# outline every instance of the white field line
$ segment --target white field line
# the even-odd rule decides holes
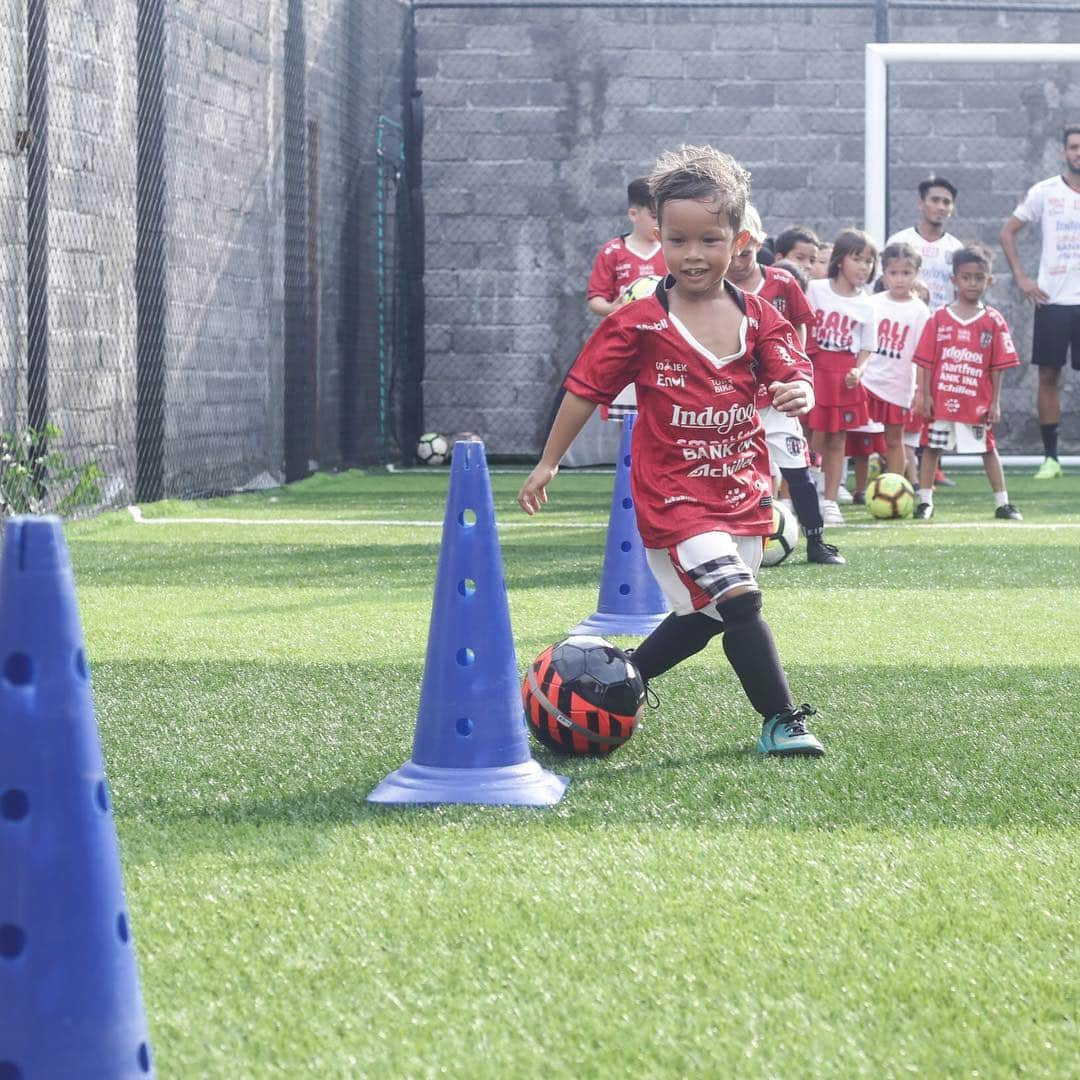
[[[341,519],[294,518],[262,519],[215,517],[145,518],[138,506],[128,506],[128,512],[136,523],[149,526],[166,525],[282,526],[341,527],[393,527],[442,528],[442,520]],[[930,521],[917,524],[918,532],[930,529],[963,529],[1038,530],[1047,531],[1080,529],[1080,522],[1037,523],[1033,522],[944,522]],[[609,522],[552,522],[542,517],[533,521],[496,522],[498,529],[604,529]],[[854,529],[877,530],[891,528],[891,523],[883,521],[831,525],[829,529]]]

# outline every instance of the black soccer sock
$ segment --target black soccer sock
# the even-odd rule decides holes
[[[799,468],[782,468],[781,472],[788,485],[796,515],[808,538],[819,537],[823,534],[823,521],[819,504],[817,491],[807,467]]]
[[[1051,424],[1041,424],[1040,428],[1044,449],[1044,453],[1047,458],[1057,459],[1058,455],[1058,430],[1059,426],[1056,422]]]
[[[701,651],[715,635],[721,632],[723,627],[719,620],[700,611],[687,615],[670,614],[632,653],[632,660],[646,682],[670,669],[687,658]]]
[[[765,719],[794,708],[787,681],[770,628],[761,615],[761,594],[753,591],[717,605],[724,619],[723,647],[733,669],[738,677],[753,708]]]

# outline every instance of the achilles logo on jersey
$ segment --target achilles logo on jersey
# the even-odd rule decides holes
[[[670,423],[674,428],[714,429],[720,434],[728,434],[735,426],[750,422],[757,412],[753,401],[741,405],[737,404],[728,409],[709,407],[698,412],[681,408],[678,404],[674,404]]]
[[[702,464],[686,474],[690,478],[704,478],[719,479],[733,477],[737,474],[753,467],[753,457],[746,457],[718,466],[711,466],[707,464]]]

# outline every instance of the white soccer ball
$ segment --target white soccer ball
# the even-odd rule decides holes
[[[430,466],[438,466],[446,463],[450,455],[451,449],[450,444],[446,437],[433,431],[422,435],[419,440],[415,452],[416,459],[420,464]]]
[[[653,295],[662,278],[657,275],[649,275],[637,279],[626,288],[622,294],[622,303],[627,303]]]
[[[768,567],[777,566],[786,560],[797,547],[799,539],[799,523],[793,512],[782,506],[773,504],[773,522],[772,531],[766,539],[761,565]]]

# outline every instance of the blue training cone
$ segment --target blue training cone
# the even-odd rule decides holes
[[[667,601],[648,565],[642,540],[638,530],[630,484],[631,445],[634,415],[627,415],[623,420],[623,428],[610,511],[605,553],[597,611],[572,629],[572,635],[614,635],[647,636],[670,613]]]
[[[569,780],[544,770],[530,755],[492,496],[483,443],[458,441],[454,448],[412,759],[384,779],[367,798],[374,803],[468,803],[539,806],[555,805],[562,797]]]
[[[0,576],[0,1078],[10,1080],[148,1077],[154,1074],[123,887],[116,833],[111,811],[70,562],[60,520],[54,517],[16,517],[6,521]]]

